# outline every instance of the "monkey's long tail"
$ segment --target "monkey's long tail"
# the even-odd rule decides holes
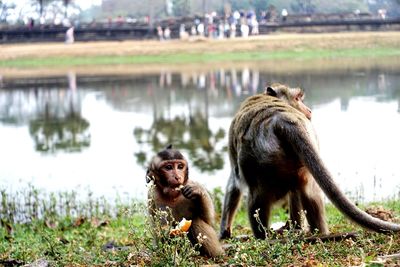
[[[377,232],[381,233],[400,232],[400,225],[384,221],[371,216],[357,207],[354,203],[349,200],[334,181],[331,174],[325,166],[319,155],[318,151],[315,148],[305,130],[299,129],[298,125],[291,123],[282,123],[277,129],[277,134],[291,145],[293,149],[298,156],[309,170],[321,188],[336,207],[356,223],[365,228]]]

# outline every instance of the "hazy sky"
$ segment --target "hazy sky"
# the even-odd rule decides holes
[[[79,4],[82,9],[85,9],[91,6],[92,5],[100,5],[102,2],[102,0],[85,0],[83,1],[75,1],[75,3]]]
[[[15,4],[16,8],[14,10],[10,11],[10,13],[7,18],[8,22],[12,23],[16,22],[18,18],[19,18],[23,19],[27,24],[27,21],[31,18],[38,19],[38,15],[37,8],[33,6],[32,7],[31,0],[4,0],[3,3],[10,4]],[[102,1],[103,0],[74,0],[74,3],[78,4],[83,10],[88,8],[93,5],[101,5]]]
[[[77,0],[73,2],[77,4],[83,9],[85,9],[91,6],[92,5],[100,5],[102,2],[102,0]],[[6,0],[3,2],[8,3],[13,3],[17,5],[17,6],[21,6],[29,4],[30,0]]]

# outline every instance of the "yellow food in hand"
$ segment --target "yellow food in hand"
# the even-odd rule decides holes
[[[191,225],[192,221],[193,220],[186,220],[184,217],[180,222],[175,228],[170,231],[170,236],[175,236],[188,231]]]
[[[193,220],[186,220],[184,217],[178,225],[178,229],[182,231],[183,232],[187,232],[189,229],[191,225],[192,221]]]

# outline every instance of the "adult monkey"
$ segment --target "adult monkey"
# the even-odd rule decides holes
[[[174,149],[170,145],[154,156],[147,170],[146,177],[147,182],[154,181],[154,187],[149,189],[149,212],[153,219],[157,209],[166,210],[168,206],[171,210],[171,214],[176,222],[178,222],[185,218],[192,221],[191,227],[189,228],[188,237],[192,244],[198,243],[198,235],[207,237],[201,241],[200,253],[207,256],[215,257],[223,254],[223,250],[219,242],[217,234],[212,226],[214,221],[214,209],[212,201],[206,189],[196,182],[189,180],[187,162],[183,156],[179,151]]]
[[[229,142],[228,146],[231,165],[231,173],[227,184],[220,229],[220,238],[230,238],[232,222],[242,194],[243,185],[248,187],[249,191],[248,200],[248,209],[250,222],[255,238],[265,238],[265,231],[260,227],[254,215],[257,211],[260,221],[264,227],[269,227],[270,212],[273,204],[289,194],[290,219],[297,228],[301,226],[300,210],[305,210],[307,220],[311,230],[317,229],[320,234],[329,234],[328,226],[326,222],[324,204],[321,189],[338,209],[352,220],[367,229],[383,233],[400,231],[400,226],[377,219],[360,210],[341,192],[319,156],[316,136],[310,121],[312,111],[303,104],[303,91],[298,88],[290,88],[281,84],[274,84],[266,89],[265,93],[249,97],[242,104],[231,124],[229,132]]]

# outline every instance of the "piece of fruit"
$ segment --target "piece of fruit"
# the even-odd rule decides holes
[[[176,236],[184,232],[187,232],[191,226],[192,220],[186,220],[184,217],[175,228],[170,231],[170,236]]]
[[[192,221],[193,220],[187,220],[184,218],[183,218],[180,223],[179,223],[177,227],[183,232],[187,232],[189,229],[191,225]]]
[[[180,185],[174,189],[177,191],[180,191],[184,186],[185,185]]]

